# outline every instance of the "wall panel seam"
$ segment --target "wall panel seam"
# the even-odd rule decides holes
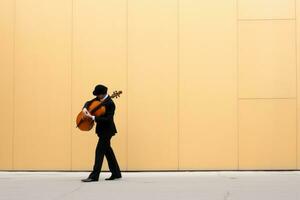
[[[17,0],[14,0],[14,4],[13,6],[14,8],[13,19],[14,17],[13,22],[13,67],[12,74],[13,76],[12,80],[13,84],[13,101],[12,99],[13,106],[12,111],[13,109],[12,126],[12,161],[11,161],[12,166],[12,170],[16,169],[15,168],[15,161],[14,163],[15,155],[14,157],[15,153],[14,149],[15,141],[15,90],[16,85],[15,76],[16,60],[15,62],[16,55],[15,57],[16,51],[16,10]]]
[[[286,20],[288,21],[291,20],[296,20],[296,18],[260,18],[252,19],[248,18],[250,19],[238,19],[238,21],[279,21],[284,20],[282,21]]]
[[[73,111],[72,113],[73,109],[72,101],[73,93],[73,59],[74,37],[74,33],[73,35],[74,29],[74,0],[71,0],[71,53],[70,51],[71,56],[70,61],[71,61],[70,66],[70,72],[71,70],[70,79],[70,83],[71,81],[70,88],[71,92],[70,93],[70,107],[71,105],[70,110],[71,117],[70,128],[70,164],[70,169],[72,172],[73,168],[72,164],[73,162],[73,157],[72,159],[73,154],[72,149],[73,149],[73,145],[72,128],[72,121],[73,115],[72,117]]]
[[[268,97],[264,98],[239,98],[239,100],[257,100],[255,99],[265,100],[280,99],[297,99],[297,97],[290,97],[284,98],[285,97],[280,98],[282,97],[275,98],[271,98],[273,97],[267,98]]]
[[[126,36],[125,35],[126,39],[126,85],[127,95],[126,93],[127,99],[126,117],[127,118],[126,127],[127,136],[126,137],[126,170],[128,170],[128,165],[129,159],[128,161],[129,155],[128,157],[129,149],[128,145],[129,137],[129,116],[129,107],[128,109],[129,103],[129,84],[128,82],[129,78],[129,74],[128,69],[129,71],[128,60],[128,41],[128,16],[129,8],[128,3],[129,5],[129,0],[126,0],[126,34],[125,32]]]
[[[236,101],[237,105],[237,169],[241,168],[240,167],[239,150],[239,0],[236,0],[236,13],[237,17],[236,24],[237,22],[236,26],[237,32],[236,30],[237,38],[237,42],[236,46],[237,50],[236,60],[237,70],[237,97]]]
[[[177,0],[177,170],[179,170],[180,166],[180,162],[179,158],[180,152],[180,140],[179,142],[180,134],[180,96],[180,75],[179,71],[180,67],[180,48],[180,29],[179,24],[180,26],[180,0]]]
[[[298,47],[297,28],[298,28],[297,23],[297,0],[295,0],[294,3],[295,21],[295,48],[296,70],[296,169],[298,169],[298,74],[297,76],[298,70]]]

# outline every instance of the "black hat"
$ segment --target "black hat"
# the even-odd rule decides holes
[[[95,87],[95,88],[93,92],[93,95],[97,96],[102,94],[106,94],[107,92],[107,87],[103,85],[98,85],[96,86]]]

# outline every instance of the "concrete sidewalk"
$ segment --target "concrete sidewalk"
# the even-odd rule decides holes
[[[174,200],[178,199],[183,200],[300,200],[300,171],[289,171],[287,172],[142,172],[135,173],[131,172],[123,173],[123,177],[121,180],[105,181],[104,178],[109,177],[111,173],[102,173],[98,182],[84,183],[79,180],[88,177],[89,172],[0,172],[0,200],[58,200],[62,199],[77,200],[91,200],[95,199],[116,200]]]

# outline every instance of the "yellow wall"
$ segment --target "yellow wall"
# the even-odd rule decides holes
[[[205,170],[300,169],[299,126],[297,115],[300,102],[297,97],[299,85],[297,63],[300,59],[299,40],[300,23],[297,19],[300,13],[300,3],[295,0],[214,0],[208,1],[186,0],[64,0],[1,0],[0,5],[0,82],[2,111],[0,117],[0,170],[92,170],[97,137],[93,130],[88,133],[79,131],[75,127],[75,119],[85,101],[92,98],[91,92],[96,84],[101,83],[108,85],[110,94],[115,90],[123,90],[121,98],[115,100],[117,108],[115,118],[118,131],[112,142],[122,170]]]

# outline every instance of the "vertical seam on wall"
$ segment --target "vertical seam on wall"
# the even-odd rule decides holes
[[[128,71],[129,67],[128,66],[128,1],[130,0],[126,0],[126,82],[127,98],[126,119],[127,117],[126,130],[127,134],[126,139],[126,170],[128,170],[128,165],[129,159],[128,161],[129,143],[128,145],[129,138],[128,140],[129,134],[129,127],[128,129],[129,124],[129,120],[128,116],[129,109],[128,104],[129,106],[129,101],[128,78],[129,80],[128,75],[129,74]]]
[[[13,8],[14,6],[13,23],[13,71],[12,69],[13,77],[13,103],[12,110],[13,108],[12,127],[12,160],[11,162],[13,171],[15,169],[14,162],[14,147],[15,129],[15,64],[16,66],[15,57],[15,53],[16,35],[16,1],[18,0],[15,0],[14,3]]]
[[[72,109],[73,111],[72,99],[73,93],[72,88],[73,90],[72,84],[73,80],[72,78],[73,72],[72,67],[73,69],[73,33],[74,29],[73,25],[74,21],[74,9],[73,4],[74,6],[74,0],[71,0],[71,53],[70,51],[71,56],[70,69],[71,73],[70,78],[70,87],[71,91],[70,102],[70,116],[71,114],[70,120],[71,118],[70,127],[70,157],[70,168],[71,172],[73,168],[72,165],[72,151],[73,147],[72,128]]]
[[[236,0],[236,19],[237,17],[236,24],[237,29],[236,32],[237,41],[236,46],[237,44],[236,48],[237,58],[236,65],[237,75],[236,73],[237,79],[237,113],[237,147],[237,169],[241,168],[240,167],[239,152],[239,118],[239,102],[240,104],[239,95],[239,3],[238,5],[239,1],[240,0]]]
[[[284,20],[288,21],[296,19],[294,18],[247,18],[249,19],[241,18],[243,19],[239,19],[239,21],[273,21]]]
[[[180,104],[179,106],[180,100],[180,76],[179,72],[180,66],[180,56],[179,58],[180,52],[180,48],[179,50],[180,44],[180,29],[179,24],[180,26],[180,0],[177,0],[177,170],[179,170],[180,166],[179,156],[180,154],[180,145],[179,141],[180,135]]]
[[[298,46],[297,31],[298,33],[297,28],[298,28],[297,23],[297,0],[294,0],[294,10],[295,28],[295,50],[296,70],[296,169],[298,169],[298,74],[297,76],[298,70],[297,71],[298,66],[297,49]]]

